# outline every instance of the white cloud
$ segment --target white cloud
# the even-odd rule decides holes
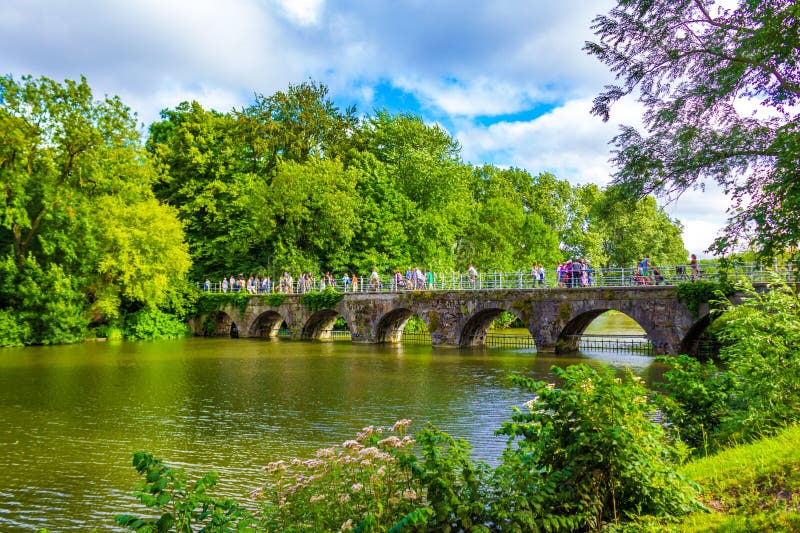
[[[301,26],[313,26],[319,23],[321,16],[324,0],[275,0],[281,10],[290,21]]]
[[[431,80],[401,76],[394,80],[395,85],[416,95],[427,107],[431,107],[451,115],[470,117],[485,115],[489,116],[515,113],[529,108],[537,99],[537,89],[506,82],[498,81],[484,76],[480,76],[465,82],[459,82],[444,80]]]
[[[605,185],[609,180],[612,171],[609,161],[611,156],[608,143],[617,131],[616,123],[606,123],[590,114],[591,99],[581,99],[570,101],[531,121],[519,122],[501,122],[485,127],[464,123],[455,134],[462,146],[465,159],[477,163],[497,163],[498,153],[511,165],[524,168],[535,174],[542,171],[549,171],[561,178],[576,183],[594,182]],[[622,101],[615,108],[614,118],[620,122],[635,125],[640,122],[641,108],[635,103]]]

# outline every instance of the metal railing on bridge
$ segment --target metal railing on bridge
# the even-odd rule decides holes
[[[645,272],[636,267],[590,268],[579,271],[573,271],[569,277],[558,277],[554,270],[547,271],[544,281],[530,272],[521,271],[507,272],[494,271],[478,273],[474,275],[456,272],[444,273],[434,273],[432,283],[425,280],[403,278],[399,281],[393,276],[380,276],[376,279],[366,276],[358,277],[355,282],[336,279],[332,282],[317,278],[297,280],[259,280],[251,286],[245,278],[244,285],[240,285],[241,278],[233,284],[216,281],[198,282],[197,286],[203,291],[215,293],[236,293],[244,291],[254,294],[276,293],[301,294],[330,287],[341,292],[398,292],[420,290],[481,290],[598,287],[653,286],[673,286],[684,282],[704,280],[717,281],[724,275],[729,279],[744,277],[755,283],[768,282],[777,276],[788,281],[798,281],[798,264],[777,261],[771,264],[755,263],[702,263],[695,272],[690,265],[662,266],[651,266]]]
[[[654,355],[654,348],[652,343],[646,335],[619,335],[615,334],[609,335],[581,334],[581,335],[567,336],[577,342],[578,349],[584,351],[593,351],[633,353],[648,355]]]

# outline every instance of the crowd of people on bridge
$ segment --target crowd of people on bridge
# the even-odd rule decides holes
[[[314,290],[323,290],[329,287],[348,292],[390,290],[430,290],[436,288],[436,276],[433,271],[410,266],[404,272],[397,268],[391,276],[381,276],[374,267],[369,276],[359,277],[353,272],[345,272],[337,279],[329,270],[318,279],[309,272],[301,273],[296,279],[287,271],[274,281],[268,276],[245,276],[241,274],[224,278],[217,285],[207,278],[203,284],[203,289],[209,292],[263,294],[278,293],[288,294],[308,292]],[[595,285],[595,271],[586,259],[578,258],[559,262],[555,269],[555,283],[558,288],[591,287]],[[648,256],[639,259],[630,271],[630,283],[636,285],[661,285],[666,282],[665,277],[658,267],[652,265]],[[697,257],[692,253],[688,265],[675,267],[675,274],[678,279],[696,281],[699,276]],[[548,286],[546,269],[542,263],[534,262],[531,267],[532,286],[544,288]],[[480,288],[480,276],[474,265],[470,263],[464,276],[465,284],[459,285],[463,288]]]
[[[225,278],[215,287],[207,277],[203,284],[203,290],[207,292],[218,289],[221,293],[233,293],[246,292],[250,294],[260,294],[281,293],[286,294],[303,293],[315,290],[324,290],[329,287],[338,288],[346,292],[358,292],[360,287],[363,290],[380,290],[384,288],[384,281],[375,268],[366,279],[358,277],[355,273],[343,273],[338,287],[334,276],[328,271],[317,280],[310,272],[301,273],[296,280],[286,270],[274,283],[270,276],[252,276],[246,277],[242,274]],[[423,270],[418,267],[408,267],[403,274],[398,268],[391,278],[392,289],[397,290],[405,289],[412,290],[433,289],[435,285],[435,277],[433,272]],[[474,267],[470,264],[470,274],[474,283],[478,274]]]

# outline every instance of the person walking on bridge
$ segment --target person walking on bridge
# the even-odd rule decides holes
[[[370,286],[373,291],[377,291],[379,288],[380,281],[379,276],[376,270],[376,268],[373,268],[370,277]]]
[[[351,281],[350,277],[348,273],[344,273],[342,277],[343,288],[343,292],[347,292]]]
[[[467,273],[472,288],[476,287],[475,286],[478,275],[478,273],[476,269],[471,262],[470,264],[469,262]]]

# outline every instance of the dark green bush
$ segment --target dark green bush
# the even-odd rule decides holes
[[[182,321],[174,316],[163,312],[157,309],[144,309],[126,316],[124,332],[125,337],[129,339],[144,340],[150,340],[174,338],[188,335],[190,331],[189,327]]]
[[[536,396],[523,410],[516,408],[509,422],[504,423],[499,433],[509,437],[509,445],[495,474],[497,523],[510,530],[567,530],[598,529],[604,524],[629,520],[641,515],[677,516],[698,508],[694,498],[698,488],[690,481],[678,475],[674,468],[686,451],[670,445],[663,429],[648,418],[651,407],[647,399],[647,390],[638,378],[629,373],[618,379],[610,368],[598,372],[584,365],[574,365],[565,370],[554,366],[552,370],[563,383],[562,388],[526,378],[515,378],[516,382],[532,390]]]
[[[693,449],[695,453],[706,455],[717,447],[717,436],[723,422],[728,415],[728,404],[733,384],[729,373],[722,371],[712,362],[702,363],[689,356],[682,355],[675,357],[659,357],[658,361],[668,366],[669,370],[664,373],[665,382],[656,384],[663,389],[665,394],[656,396],[656,401],[667,416],[679,438]]]

